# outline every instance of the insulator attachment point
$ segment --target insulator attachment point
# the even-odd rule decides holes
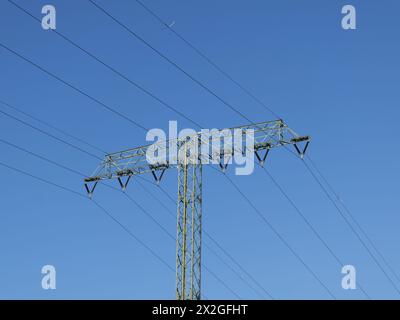
[[[292,143],[300,158],[303,159],[306,151],[309,145],[311,138],[310,136],[301,136],[293,138],[289,141]],[[298,145],[300,143],[306,143],[301,151]]]
[[[263,151],[262,150],[262,149],[257,150],[255,151],[255,155],[258,160],[261,167],[265,166],[264,165],[270,150],[268,146],[267,145],[267,150],[266,148],[263,156],[261,156],[259,152]]]
[[[168,165],[164,165],[159,167],[154,166],[150,166],[151,172],[155,180],[155,184],[158,186],[159,185],[162,178],[165,172],[168,167]],[[160,170],[161,172],[158,177],[156,173],[157,170]]]
[[[224,164],[220,163],[219,165],[220,167],[222,172],[225,173],[227,171],[228,163]]]
[[[96,177],[94,178],[87,178],[83,181],[85,181],[85,183],[84,185],[88,195],[89,199],[92,199],[93,193],[100,179]],[[91,183],[89,182],[94,182],[93,186],[90,189],[88,183]]]
[[[122,181],[122,178],[123,174],[122,176],[120,175],[117,180],[118,180],[119,183],[121,187],[121,191],[124,192],[125,192],[128,184],[132,176],[132,172],[131,174],[130,172],[125,182]]]

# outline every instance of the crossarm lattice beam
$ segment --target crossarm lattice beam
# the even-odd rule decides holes
[[[86,183],[109,179],[117,179],[124,176],[130,176],[147,173],[152,173],[174,167],[178,165],[168,162],[153,164],[149,164],[146,157],[146,154],[150,145],[140,147],[126,150],[106,155],[104,159],[95,171],[89,178],[85,179]],[[308,142],[311,138],[307,136],[299,136],[281,120],[266,122],[231,128],[229,130],[241,129],[244,135],[248,129],[254,129],[254,151],[276,148],[274,147],[291,144],[295,145],[299,142],[304,141]],[[166,154],[169,154],[170,147],[174,145],[179,148],[186,142],[182,139],[166,140],[165,149]],[[222,156],[227,147],[221,145],[220,149],[216,150],[212,150],[214,157]],[[208,142],[212,146],[214,137],[210,137]],[[201,140],[201,131],[197,135]]]

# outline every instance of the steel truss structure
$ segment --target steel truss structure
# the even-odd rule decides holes
[[[246,134],[250,132],[254,133],[253,145],[249,146],[242,144],[238,147],[231,139],[225,140],[221,143],[221,136],[204,136],[201,131],[193,135],[157,143],[157,152],[172,156],[162,161],[150,163],[146,155],[155,144],[122,151],[106,155],[104,159],[92,175],[84,180],[84,185],[89,196],[91,197],[98,183],[103,180],[116,179],[124,192],[133,175],[152,174],[157,184],[160,182],[166,170],[172,168],[178,168],[177,230],[176,251],[176,300],[201,300],[201,245],[202,223],[202,164],[218,164],[222,170],[226,170],[230,160],[236,152],[246,153],[250,147],[259,163],[263,165],[271,149],[282,146],[293,145],[300,157],[304,156],[310,141],[310,136],[299,136],[281,120],[271,121],[226,129],[225,132],[240,132],[245,143]],[[204,157],[204,150],[210,151]]]

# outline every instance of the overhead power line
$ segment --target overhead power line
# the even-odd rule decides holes
[[[250,119],[247,119],[243,114],[242,117],[244,116],[244,119],[245,117],[248,121]],[[220,100],[222,98],[219,99],[222,103],[223,101]],[[226,104],[226,103],[225,102],[225,104]],[[237,110],[236,109],[236,111],[237,111]]]

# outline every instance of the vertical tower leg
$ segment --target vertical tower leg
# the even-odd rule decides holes
[[[199,300],[201,297],[201,251],[202,211],[202,164],[188,164],[187,162],[178,166],[178,199],[177,222],[176,270],[176,300]]]

